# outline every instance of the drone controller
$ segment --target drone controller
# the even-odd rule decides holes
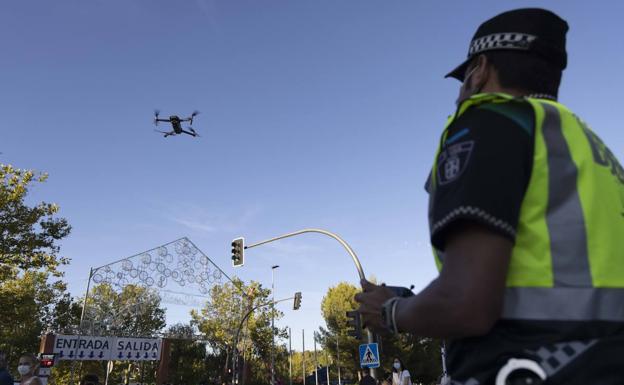
[[[414,288],[413,284],[410,288],[398,286],[390,286],[384,285],[384,286],[392,291],[395,295],[396,296],[405,298],[406,297],[410,297],[415,295],[412,291],[413,287]]]

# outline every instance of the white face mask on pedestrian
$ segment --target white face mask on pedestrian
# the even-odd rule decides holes
[[[401,364],[397,362],[395,362],[394,364],[393,362],[393,367],[398,370],[401,368]]]
[[[31,368],[30,365],[19,365],[17,368],[18,371],[21,376],[25,375],[29,373]]]

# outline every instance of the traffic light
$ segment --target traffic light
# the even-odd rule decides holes
[[[238,267],[243,266],[244,262],[244,238],[240,237],[242,238],[237,238],[233,240],[231,244],[232,246],[232,263],[233,267]]]
[[[359,340],[362,338],[362,332],[360,316],[359,312],[357,310],[345,312],[348,318],[347,323],[349,327],[349,335]]]
[[[39,363],[40,368],[50,368],[54,366],[54,364],[55,354],[40,354],[40,365]]]
[[[294,298],[293,310],[297,310],[300,308],[301,304],[302,295],[301,292],[296,292]]]

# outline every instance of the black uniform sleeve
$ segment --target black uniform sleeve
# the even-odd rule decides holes
[[[533,160],[533,145],[534,119],[532,107],[527,103],[513,101],[505,103],[481,105],[468,110],[449,126],[448,133],[443,139],[442,147],[431,175],[429,183],[433,183],[433,187],[430,191],[430,228],[432,245],[439,250],[445,250],[445,242],[449,234],[459,228],[460,224],[467,222],[477,223],[514,241],[522,202],[530,177]]]

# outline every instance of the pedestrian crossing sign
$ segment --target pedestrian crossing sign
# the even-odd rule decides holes
[[[368,344],[363,344],[359,346],[360,360],[360,364],[362,368],[376,368],[380,366],[380,360],[378,348],[378,343],[370,343]]]

